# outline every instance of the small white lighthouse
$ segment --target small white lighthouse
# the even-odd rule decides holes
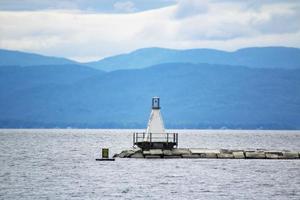
[[[133,143],[134,147],[135,145],[139,147],[144,150],[155,149],[171,149],[178,145],[178,134],[176,133],[166,133],[165,130],[163,120],[160,111],[160,98],[158,97],[153,97],[152,100],[152,108],[147,127],[146,132],[140,133],[134,133],[133,136]]]

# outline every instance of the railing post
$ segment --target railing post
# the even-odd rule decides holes
[[[133,133],[133,147],[135,144],[135,134],[137,133]]]
[[[150,133],[150,144],[152,141],[152,133]]]
[[[173,133],[173,143],[176,144],[176,133]]]
[[[169,133],[167,133],[167,142],[168,144],[169,134]]]

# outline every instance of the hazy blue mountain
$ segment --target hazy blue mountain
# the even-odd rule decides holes
[[[84,68],[77,68],[71,74],[69,70],[57,71],[50,76],[46,73],[39,72],[35,77],[36,70],[20,72],[24,67],[0,71],[0,114],[0,127],[70,127],[131,128],[145,128],[150,112],[151,96],[160,96],[163,116],[167,128],[255,128],[278,129],[300,129],[300,69],[265,69],[223,65],[168,63],[143,69],[114,71],[109,73],[103,73],[92,70],[84,72]],[[66,82],[63,77],[78,77]],[[70,75],[78,72],[84,76]]]
[[[0,49],[0,66],[24,66],[45,65],[53,65],[74,64],[79,64],[76,62],[68,59],[55,57],[45,56],[37,54],[17,51],[6,50]]]
[[[239,65],[255,68],[278,68],[291,69],[300,68],[300,49],[296,48],[278,47],[255,47],[242,49],[232,52],[228,52],[210,49],[201,49],[179,50],[156,48],[150,48],[140,49],[128,54],[124,54],[106,58],[99,61],[87,63],[90,66],[107,71],[111,71],[119,69],[123,69],[142,68],[153,65],[172,62],[199,63],[219,64],[236,66]]]
[[[11,94],[15,94],[18,95],[18,92],[27,89],[42,88],[49,85],[55,86],[56,85],[69,85],[96,75],[100,75],[105,73],[105,72],[84,66],[71,64],[66,65],[55,65],[33,66],[22,67],[16,66],[4,66],[0,67],[0,98],[1,102],[5,98]]]

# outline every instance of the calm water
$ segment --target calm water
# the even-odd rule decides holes
[[[0,130],[0,199],[181,199],[300,199],[300,160],[238,160],[192,159],[156,160],[134,159],[118,159],[114,162],[96,162],[101,147],[110,147],[111,155],[132,146],[132,130]],[[215,131],[181,130],[179,137],[179,147],[235,148],[256,148],[300,150],[300,131]]]

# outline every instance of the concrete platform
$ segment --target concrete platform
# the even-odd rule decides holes
[[[167,158],[178,159],[182,158],[187,159],[272,159],[276,160],[283,159],[300,159],[300,151],[278,150],[255,149],[248,150],[250,149],[241,150],[243,149],[215,149],[193,148],[175,148],[170,150],[156,149],[145,150],[143,151],[139,149],[133,149],[125,150],[120,153],[115,155],[114,157],[125,158],[133,158],[162,159]]]

